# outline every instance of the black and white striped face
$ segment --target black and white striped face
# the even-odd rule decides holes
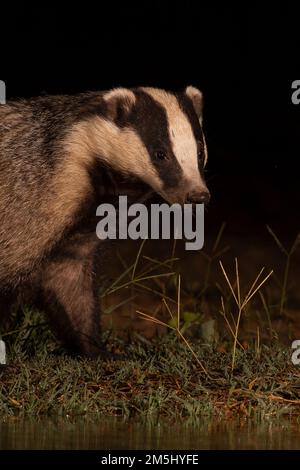
[[[152,88],[138,88],[133,90],[119,89],[109,92],[104,97],[108,105],[113,104],[112,108],[114,112],[113,120],[120,130],[119,138],[124,139],[125,150],[122,152],[129,172],[146,182],[169,203],[181,203],[190,202],[207,203],[210,196],[204,179],[203,172],[207,159],[207,151],[202,126],[202,93],[194,87],[187,87],[183,93],[173,94],[160,89]],[[117,107],[114,99],[119,95]]]

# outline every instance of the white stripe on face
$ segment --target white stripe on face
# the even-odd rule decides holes
[[[190,122],[185,114],[181,109],[175,96],[160,89],[150,88],[147,87],[142,90],[147,93],[164,108],[165,112],[166,112],[169,125],[169,133],[172,146],[173,152],[183,171],[183,174],[189,185],[197,187],[205,187],[205,183],[203,182],[198,168],[197,149],[197,145]]]
[[[204,161],[204,167],[206,166],[208,158],[208,153],[207,149],[206,140],[203,132],[203,136],[204,150],[204,156],[205,154]]]

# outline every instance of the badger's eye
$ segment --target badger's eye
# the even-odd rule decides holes
[[[162,161],[167,159],[167,152],[163,150],[156,150],[154,153],[155,160],[156,159]]]

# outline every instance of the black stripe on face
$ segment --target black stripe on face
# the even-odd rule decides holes
[[[195,139],[195,140],[201,144],[204,152],[204,134],[197,115],[192,102],[190,98],[184,93],[177,93],[176,96],[180,107],[187,117],[191,125]],[[203,153],[203,161],[198,161],[198,165],[200,173],[204,172],[203,171],[203,165],[205,156]]]
[[[169,129],[167,115],[162,105],[155,101],[152,97],[142,90],[135,89],[136,102],[127,120],[126,125],[132,126],[137,132],[144,144],[150,156],[152,162],[165,188],[174,188],[178,186],[182,180],[183,176],[182,170],[173,152],[169,133]],[[162,152],[166,154],[167,159],[161,159],[157,158],[157,152]],[[145,167],[145,172],[148,170]]]

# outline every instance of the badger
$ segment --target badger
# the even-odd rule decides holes
[[[103,242],[96,235],[95,212],[99,203],[115,194],[117,186],[119,194],[128,193],[133,201],[149,191],[161,196],[168,203],[207,203],[210,195],[205,182],[203,172],[207,159],[207,149],[202,125],[203,107],[202,91],[189,85],[183,92],[170,92],[152,87],[118,88],[107,91],[82,93],[77,95],[45,96],[12,101],[0,106],[0,320],[9,311],[17,289],[27,284],[36,287],[40,304],[45,312],[54,331],[69,351],[93,358],[102,353],[99,299],[97,295],[97,274],[102,261]]]

